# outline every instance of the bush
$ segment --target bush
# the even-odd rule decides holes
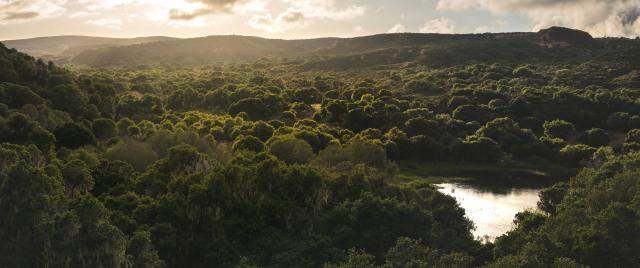
[[[628,130],[629,126],[629,122],[631,118],[631,115],[627,113],[623,112],[618,112],[610,115],[607,119],[607,123],[608,127],[612,129],[625,131]]]
[[[277,157],[281,160],[289,164],[301,164],[308,163],[313,156],[313,151],[310,145],[306,141],[289,136],[283,137],[278,137],[273,140],[269,141],[269,153]]]
[[[106,158],[113,161],[117,160],[125,162],[131,165],[138,171],[144,171],[147,167],[155,162],[159,157],[148,144],[130,139],[124,139],[124,140],[108,149],[105,155]]]
[[[575,145],[568,145],[561,149],[559,153],[561,159],[566,165],[571,166],[576,166],[582,161],[591,158],[596,149],[587,145],[581,144]]]
[[[127,134],[128,134],[128,128],[132,126],[135,126],[135,121],[134,123],[131,119],[124,117],[125,118],[121,118],[116,124],[119,135],[123,136]]]
[[[514,77],[531,77],[534,73],[529,66],[524,65],[526,66],[520,66],[514,69],[512,73]]]
[[[86,193],[88,191],[93,187],[94,183],[93,179],[88,168],[84,162],[80,160],[74,159],[64,165],[61,171],[65,182],[65,186],[67,189],[67,191],[72,193],[77,191],[82,193]]]
[[[547,136],[554,138],[560,138],[566,140],[570,137],[575,134],[575,128],[573,124],[569,122],[562,120],[555,120],[551,121],[548,121],[543,124],[544,134]]]
[[[37,94],[33,92],[30,88],[22,86],[9,83],[0,83],[0,102],[5,104],[12,108],[18,109],[22,108],[25,104],[31,104],[37,106],[43,103],[44,99]]]
[[[264,143],[257,138],[253,136],[244,136],[242,135],[237,138],[233,145],[233,150],[236,151],[243,151],[243,150],[256,152],[260,152],[264,151],[265,146]]]
[[[95,136],[90,130],[83,126],[77,123],[69,123],[56,130],[54,134],[56,138],[56,145],[73,149],[81,147],[87,145],[96,145],[97,141]]]
[[[314,104],[322,102],[322,96],[320,92],[316,89],[314,88],[307,88],[303,89],[300,89],[293,91],[293,101],[300,102],[307,104]]]
[[[493,118],[493,113],[491,109],[486,106],[482,105],[461,105],[454,110],[452,114],[453,118],[465,121],[466,122],[477,121],[481,123],[485,123]]]
[[[602,129],[598,128],[594,128],[586,131],[583,133],[580,139],[582,143],[595,147],[598,147],[608,145],[610,141],[610,138],[606,131]]]
[[[0,118],[0,142],[6,142],[18,144],[35,144],[38,148],[44,152],[49,152],[52,148],[53,150],[56,139],[54,135],[45,129],[36,122],[29,120],[28,117],[21,113],[14,113],[9,115],[6,119]]]
[[[410,91],[414,92],[427,93],[439,93],[442,91],[441,90],[437,88],[431,83],[426,81],[420,80],[413,80],[405,84],[404,89]]]
[[[232,115],[237,115],[243,112],[247,114],[248,118],[251,120],[259,120],[268,119],[272,113],[262,100],[255,98],[246,98],[248,99],[243,99],[230,105],[228,112]]]
[[[345,162],[349,162],[351,164],[363,164],[367,166],[382,169],[386,167],[388,163],[386,156],[386,152],[383,146],[366,141],[354,141],[344,147],[337,145],[331,145],[320,152],[315,160],[317,164],[327,167],[333,167]]]
[[[92,130],[94,135],[98,138],[102,140],[103,140],[117,136],[118,133],[116,124],[112,121],[114,120],[104,118],[100,118],[93,121],[92,126]]]
[[[456,144],[453,149],[456,159],[467,161],[474,161],[484,163],[494,163],[498,161],[502,155],[502,153],[498,144],[490,138],[484,137],[470,136],[465,140]]]
[[[631,143],[635,142],[636,143],[640,143],[640,129],[633,129],[629,131],[628,131],[626,135],[626,139],[625,142],[627,143]]]

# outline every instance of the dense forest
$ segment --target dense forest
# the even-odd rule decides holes
[[[331,39],[295,41],[213,37],[193,40],[173,40],[82,51],[62,65],[44,61],[0,45],[0,254],[0,267],[390,267],[640,267],[640,159],[640,41],[627,39],[594,39],[582,32],[557,27],[537,33],[446,35],[400,34],[337,40]],[[472,172],[495,184],[517,178],[533,184],[542,181],[556,183],[541,192],[537,210],[524,211],[515,216],[513,230],[491,242],[472,236],[473,225],[455,199],[442,193],[415,173],[415,167],[428,163],[443,166],[475,166]],[[208,39],[226,40],[229,44],[211,48]],[[448,171],[422,170],[429,176]]]

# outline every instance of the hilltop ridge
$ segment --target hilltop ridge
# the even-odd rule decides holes
[[[85,50],[101,48],[105,47],[122,46],[145,43],[173,40],[178,38],[159,36],[154,36],[130,38],[122,38],[100,37],[76,35],[65,35],[61,36],[57,36],[41,37],[2,41],[7,47],[16,49],[22,52],[38,57],[42,57],[52,59],[70,58]]]
[[[4,42],[9,46],[36,56],[42,55],[44,51],[54,54],[59,53],[53,58],[63,62],[96,67],[151,65],[199,65],[226,62],[251,61],[266,57],[286,59],[297,59],[303,69],[344,69],[415,63],[436,66],[448,66],[481,62],[498,62],[502,63],[523,62],[586,62],[605,58],[609,60],[623,60],[625,64],[635,64],[628,55],[627,49],[638,49],[638,42],[630,39],[598,39],[582,31],[559,27],[553,27],[537,32],[462,34],[406,33],[382,34],[349,38],[324,38],[289,40],[235,35],[224,35],[182,39],[166,37],[151,37],[126,39],[54,37]]]

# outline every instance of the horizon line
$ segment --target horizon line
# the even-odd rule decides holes
[[[558,26],[552,26],[547,28],[536,31],[531,30],[531,31],[495,32],[485,32],[477,33],[473,32],[467,33],[434,33],[412,32],[384,33],[385,32],[365,35],[356,35],[347,37],[329,36],[324,36],[305,38],[272,38],[255,35],[231,34],[217,34],[186,37],[180,37],[160,35],[123,37],[107,36],[94,35],[76,34],[46,35],[47,36],[39,36],[11,39],[0,39],[0,42],[11,41],[20,41],[44,38],[69,37],[105,38],[106,39],[125,39],[148,38],[163,38],[183,39],[181,40],[214,37],[226,37],[230,36],[251,37],[274,40],[303,40],[326,39],[344,39],[364,37],[383,35],[412,34],[439,35],[473,35],[496,34],[527,33],[537,33],[543,30],[553,28],[562,28],[589,33],[578,29]],[[633,39],[629,37],[619,36],[614,37],[592,37],[596,39],[616,38]]]

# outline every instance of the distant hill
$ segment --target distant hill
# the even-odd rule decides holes
[[[386,50],[402,50],[415,48],[422,49],[429,49],[464,42],[483,42],[489,39],[493,39],[502,42],[513,39],[524,40],[532,45],[537,35],[533,33],[491,34],[480,35],[468,34],[435,34],[399,33],[397,34],[387,34],[350,38],[327,38],[296,40],[269,39],[246,36],[213,36],[142,44],[85,51],[72,59],[72,63],[100,66],[149,64],[206,64],[216,62],[250,60],[265,57],[305,58],[316,57],[321,58],[373,54]],[[400,58],[394,59],[386,58],[380,59],[394,63],[405,60]]]
[[[88,36],[53,36],[51,37],[42,37],[26,39],[12,40],[2,41],[6,46],[31,55],[37,57],[50,59],[71,58],[86,50],[108,47],[119,46],[123,46],[146,43],[172,40],[176,40],[176,38],[158,36],[158,37],[121,38],[92,37]]]
[[[446,66],[475,63],[507,63],[566,62],[613,61],[617,63],[637,66],[633,59],[639,58],[640,42],[628,39],[595,39],[585,32],[559,27],[554,27],[538,32],[467,34],[432,34],[410,33],[384,34],[351,38],[326,38],[295,40],[269,39],[246,36],[214,36],[184,39],[174,39],[162,37],[139,39],[111,40],[111,42],[87,39],[84,46],[79,46],[80,41],[74,42],[74,50],[78,53],[68,57],[71,63],[97,67],[151,65],[194,65],[257,60],[264,57],[273,57],[287,59],[305,69],[323,69],[380,68],[386,65],[409,64],[415,63],[436,66]],[[65,46],[69,41],[46,38],[40,41],[32,39],[33,47],[48,47]],[[16,43],[8,42],[8,47]]]

